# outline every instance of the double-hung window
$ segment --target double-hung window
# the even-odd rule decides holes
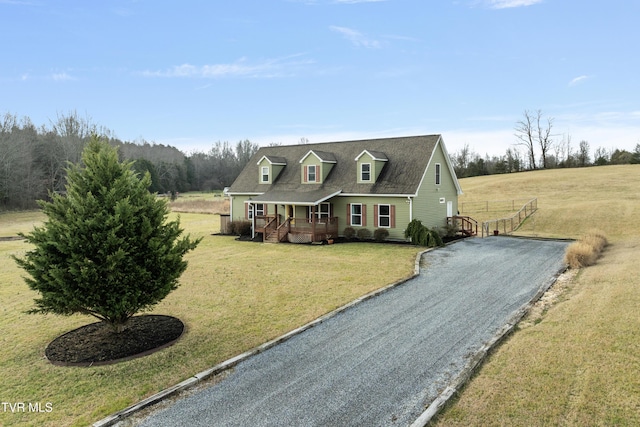
[[[264,183],[268,183],[269,181],[269,168],[268,166],[265,166],[261,167],[261,182]]]
[[[320,203],[316,208],[316,216],[317,222],[323,222],[327,220],[330,216],[330,203]],[[313,213],[312,207],[308,207],[308,217],[310,222],[312,219],[312,211]]]
[[[391,228],[391,206],[382,204],[378,206],[378,226],[382,228]]]
[[[361,166],[361,181],[365,182],[366,181],[371,181],[371,164],[369,163],[362,163]]]
[[[351,218],[350,224],[358,226],[362,225],[362,204],[351,204]]]
[[[316,182],[317,170],[316,165],[311,165],[307,166],[307,182]]]
[[[264,216],[265,212],[264,207],[265,209],[265,204],[250,204],[248,205],[247,214],[247,218],[248,220],[252,220],[255,213],[255,216]]]

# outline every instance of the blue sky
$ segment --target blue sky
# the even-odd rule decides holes
[[[513,129],[525,110],[539,110],[554,120],[555,140],[570,134],[575,149],[581,140],[587,140],[593,149],[601,146],[633,149],[640,140],[640,24],[640,2],[628,0],[595,1],[557,0],[215,0],[208,1],[114,0],[96,1],[0,0],[0,35],[4,41],[0,66],[0,111],[30,117],[36,125],[47,125],[59,115],[74,112],[112,130],[121,140],[144,140],[176,146],[184,151],[206,151],[217,141],[292,144],[305,138],[312,142],[441,133],[451,153],[466,144],[480,154],[502,154],[516,142]]]

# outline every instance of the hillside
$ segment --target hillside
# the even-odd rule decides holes
[[[433,424],[439,426],[497,425],[528,426],[640,425],[640,332],[638,309],[640,305],[640,280],[636,270],[640,260],[640,226],[637,222],[640,214],[640,165],[526,172],[519,174],[478,177],[461,180],[465,201],[498,200],[535,196],[539,198],[539,211],[523,225],[518,234],[558,237],[578,237],[590,228],[597,227],[607,232],[611,243],[596,264],[570,276],[568,280],[556,284],[556,297],[548,302],[541,314],[530,315],[507,340],[495,350],[456,401],[451,403]]]
[[[599,228],[605,231],[612,241],[640,235],[640,187],[640,165],[617,165],[570,169],[559,169],[532,171],[513,174],[495,175],[460,179],[464,195],[460,197],[460,203],[483,201],[518,199],[537,197],[539,211],[524,224],[517,234],[532,236],[559,237],[577,238],[590,228]]]

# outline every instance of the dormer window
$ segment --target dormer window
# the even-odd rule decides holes
[[[268,183],[269,181],[269,168],[268,166],[265,166],[261,167],[261,182],[264,183]]]
[[[316,178],[317,174],[316,165],[308,165],[307,168],[307,182],[316,182]]]
[[[369,163],[361,163],[361,181],[365,182],[367,181],[371,181],[371,164]]]

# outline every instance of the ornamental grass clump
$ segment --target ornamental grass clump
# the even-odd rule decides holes
[[[569,266],[571,268],[575,269],[589,266],[595,264],[601,252],[608,243],[606,236],[601,230],[591,230],[580,239],[567,247],[564,260]]]
[[[166,201],[149,192],[151,179],[148,173],[141,177],[132,169],[132,163],[119,163],[117,150],[97,137],[92,137],[82,154],[82,163],[70,166],[67,170],[66,194],[51,194],[52,202],[40,201],[40,205],[47,218],[42,226],[23,236],[34,247],[21,258],[14,257],[16,263],[30,275],[24,278],[28,286],[40,294],[31,313],[50,313],[64,315],[78,313],[93,316],[107,323],[118,333],[125,331],[129,319],[138,312],[150,309],[178,287],[178,279],[188,266],[183,256],[197,246],[201,239],[191,240],[189,236],[183,237],[179,221],[166,221],[169,213]]]

